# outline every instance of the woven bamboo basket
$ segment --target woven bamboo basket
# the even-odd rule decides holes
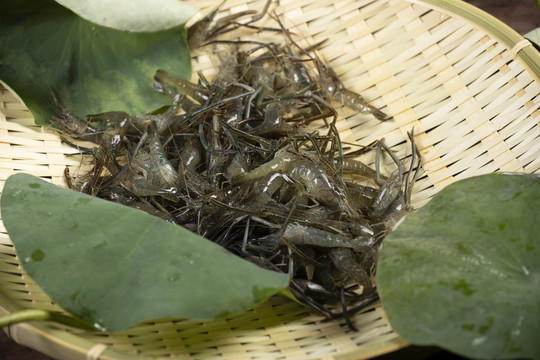
[[[393,120],[381,124],[371,117],[341,109],[337,125],[343,141],[366,145],[382,137],[403,158],[407,157],[406,133],[414,127],[416,142],[424,158],[423,175],[414,187],[413,206],[420,207],[442,188],[459,179],[497,171],[538,173],[540,161],[540,55],[529,43],[511,29],[485,13],[461,1],[441,0],[281,0],[271,6],[285,24],[306,43],[313,43],[329,38],[318,52],[334,68],[347,87],[359,92],[375,105],[393,116]],[[393,351],[407,345],[391,328],[379,303],[352,319],[360,331],[352,332],[340,322],[326,321],[296,303],[281,297],[275,297],[266,303],[241,315],[213,322],[199,322],[182,319],[163,319],[146,322],[121,333],[88,332],[46,322],[18,324],[4,329],[14,340],[58,359],[267,359],[362,359]],[[34,125],[30,114],[14,94],[2,86],[0,93],[0,183],[15,172],[26,172],[64,186],[63,172],[66,166],[76,169],[81,163],[74,149],[63,144],[55,131]],[[4,227],[0,224],[0,314],[28,308],[60,310],[24,272]],[[216,61],[208,52],[196,51],[193,58],[194,74],[201,70],[208,77],[216,71]],[[266,0],[228,0],[223,7],[223,14],[250,9],[261,9]],[[193,1],[202,11],[193,21],[206,14],[218,4],[214,1]],[[252,39],[276,36],[245,29],[234,35]],[[264,25],[276,26],[270,19]]]

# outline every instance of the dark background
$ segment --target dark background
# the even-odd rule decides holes
[[[522,35],[536,28],[540,27],[540,10],[537,5],[535,0],[469,0],[467,2],[489,13],[508,25]],[[464,358],[451,354],[434,347],[409,347],[393,353],[378,357],[377,360],[415,359],[421,360],[456,360]],[[2,331],[0,331],[0,360],[51,360],[53,359],[26,347],[19,345],[12,340]]]

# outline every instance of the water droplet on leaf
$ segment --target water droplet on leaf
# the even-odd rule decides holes
[[[35,261],[40,261],[45,257],[45,253],[42,250],[38,249],[34,251],[33,251],[31,255],[31,259]]]

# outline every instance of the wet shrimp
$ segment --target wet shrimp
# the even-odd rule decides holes
[[[358,262],[356,254],[350,249],[335,247],[330,252],[330,257],[335,267],[349,278],[363,287],[363,295],[368,294],[373,291],[373,286],[370,278],[367,272]]]
[[[84,121],[66,108],[62,106],[52,89],[49,89],[54,102],[56,111],[60,116],[52,116],[52,123],[60,127],[60,129],[71,136],[82,139],[96,142],[99,135],[98,130],[89,125],[89,121]]]
[[[340,184],[332,180],[322,167],[310,159],[299,155],[285,148],[277,152],[273,159],[252,170],[247,173],[241,173],[233,177],[230,181],[234,184],[244,183],[247,181],[259,178],[273,171],[280,171],[286,173],[292,179],[303,185],[305,194],[324,205],[336,206],[346,212],[353,218],[358,216],[357,212],[351,205],[344,190],[340,188]]]
[[[141,139],[140,144],[146,143],[146,147],[140,148],[132,157],[130,165],[136,175],[130,176],[129,172],[120,179],[120,183],[133,193],[139,196],[152,196],[156,195],[161,196],[175,202],[179,201],[183,196],[177,193],[182,180],[168,159],[158,134],[155,123],[151,123],[147,129],[146,136]]]
[[[419,171],[422,165],[422,158],[420,152],[416,146],[414,139],[414,129],[407,134],[410,141],[412,150],[411,155],[411,162],[408,170],[403,176],[403,166],[381,139],[377,152],[377,157],[376,164],[380,164],[380,159],[381,149],[384,149],[391,157],[396,164],[398,168],[397,172],[384,181],[377,177],[377,181],[382,184],[374,200],[370,209],[371,214],[378,227],[382,227],[380,236],[382,237],[391,232],[400,222],[405,216],[413,210],[411,203],[411,198],[412,188],[419,174]],[[379,167],[377,166],[377,174],[379,174]]]
[[[367,244],[371,242],[363,238],[349,238],[305,225],[295,224],[288,224],[282,236],[283,236],[287,243],[292,243],[298,246],[303,245],[309,245],[330,248],[347,248],[362,252],[368,251],[370,247]]]
[[[161,88],[166,88],[171,86],[177,89],[181,93],[191,98],[199,104],[204,105],[208,101],[209,97],[209,90],[198,85],[194,84],[187,80],[182,79],[173,77],[164,70],[160,69],[155,72],[154,79],[157,86]]]
[[[345,87],[332,68],[324,64],[319,60],[317,64],[319,76],[319,82],[323,93],[327,98],[335,101],[359,113],[369,113],[376,117],[379,121],[385,121],[389,119],[388,115],[381,111],[377,108],[367,102],[361,95],[350,90]]]

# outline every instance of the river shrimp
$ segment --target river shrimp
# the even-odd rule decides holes
[[[333,69],[318,58],[312,57],[306,49],[300,47],[293,39],[289,31],[283,25],[277,16],[272,17],[277,21],[282,30],[285,35],[294,46],[299,49],[302,54],[307,56],[309,60],[315,62],[318,75],[315,79],[317,83],[317,88],[326,100],[332,100],[359,113],[369,113],[381,121],[385,121],[390,118],[383,112],[369,103],[359,94],[346,88]],[[298,59],[296,65],[288,67],[292,77],[292,83],[296,83],[300,84],[308,89],[314,89],[313,82],[313,78],[308,71]],[[327,105],[321,98],[314,97],[320,103]]]
[[[349,248],[361,252],[369,251],[370,245],[369,247],[370,240],[362,238],[349,238],[322,230],[299,224],[288,224],[282,236],[289,242],[299,246],[302,245],[307,245],[331,248]]]
[[[329,99],[336,101],[344,106],[360,113],[369,113],[376,117],[379,121],[385,121],[390,118],[383,112],[366,101],[361,95],[346,88],[333,69],[323,63],[319,60],[316,60],[319,74],[319,82],[324,95]]]
[[[232,184],[240,184],[255,179],[259,178],[273,171],[280,171],[285,173],[293,180],[303,185],[303,192],[314,200],[324,205],[335,206],[345,211],[350,216],[354,218],[358,215],[356,211],[349,202],[346,191],[342,188],[340,183],[331,179],[331,175],[327,174],[324,168],[308,157],[302,156],[289,149],[285,148],[276,153],[273,159],[246,173],[240,173],[231,179]]]
[[[377,166],[377,174],[379,174],[379,167],[381,152],[383,148],[390,156],[397,166],[397,172],[384,181],[377,175],[377,180],[381,186],[373,202],[370,210],[371,216],[383,226],[382,236],[390,233],[403,217],[412,210],[411,201],[412,188],[419,174],[422,164],[422,158],[414,140],[414,129],[407,134],[410,141],[412,150],[410,167],[404,176],[403,166],[387,146],[385,145],[383,140],[380,141],[377,150],[376,162]]]
[[[368,294],[373,290],[373,286],[367,272],[359,263],[354,252],[348,248],[334,247],[330,252],[330,257],[335,267],[340,271],[363,287],[363,294]]]

